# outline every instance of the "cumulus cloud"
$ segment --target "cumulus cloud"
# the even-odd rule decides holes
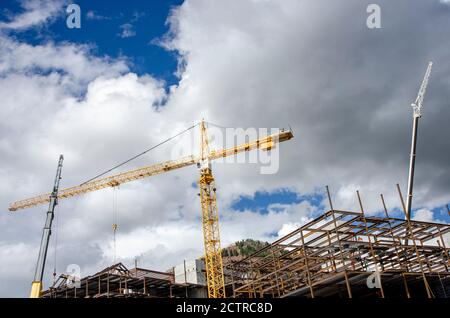
[[[62,84],[68,87],[85,86],[92,80],[101,75],[105,77],[115,76],[128,70],[126,62],[122,60],[111,61],[108,57],[98,57],[91,55],[91,47],[87,45],[75,45],[67,43],[59,44],[55,44],[50,42],[40,45],[30,45],[26,43],[15,41],[8,37],[2,36],[0,39],[0,74],[7,75],[13,74],[30,75],[30,76],[43,73],[51,73],[55,75],[61,75]]]
[[[413,1],[406,7],[382,0],[383,28],[374,32],[365,27],[366,3],[359,0],[337,3],[314,1],[249,1],[187,1],[172,11],[168,21],[172,30],[162,41],[166,48],[180,53],[179,69],[180,83],[166,91],[162,82],[151,76],[130,73],[126,61],[96,56],[87,46],[47,43],[31,45],[0,34],[0,119],[0,203],[5,212],[10,201],[49,191],[59,153],[65,153],[62,187],[78,184],[204,118],[227,127],[293,127],[295,138],[280,146],[280,171],[273,175],[261,175],[258,164],[214,164],[223,245],[248,237],[271,241],[306,222],[328,205],[308,202],[269,205],[264,215],[253,210],[233,211],[232,204],[242,196],[252,196],[257,190],[270,192],[287,188],[302,195],[323,195],[324,184],[330,184],[336,209],[359,210],[355,190],[360,189],[366,213],[373,214],[382,209],[378,193],[384,193],[389,209],[400,207],[394,183],[406,185],[411,119],[410,103],[415,96],[428,60],[433,58],[435,65],[420,124],[414,206],[428,211],[415,213],[421,218],[430,219],[432,209],[450,201],[448,134],[446,122],[450,114],[447,90],[450,80],[449,46],[445,35],[434,31],[450,29],[449,14],[439,9],[439,1]],[[117,258],[129,266],[137,256],[140,263],[161,270],[202,254],[200,206],[195,185],[199,173],[192,167],[121,186],[118,195],[119,228],[117,239]],[[52,239],[58,233],[57,263],[59,273],[72,263],[79,264],[86,276],[112,263],[112,189],[106,189],[76,198],[60,201],[57,212],[59,220]],[[12,214],[0,213],[2,257],[8,264],[1,273],[0,294],[4,296],[27,296],[46,210],[41,206]],[[169,144],[121,168],[125,170],[172,158],[173,144]],[[54,252],[50,249],[45,286],[50,282]],[[18,257],[14,251],[22,251],[28,257]]]
[[[0,22],[0,30],[15,30],[20,31],[28,29],[34,27],[39,26],[47,22],[56,18],[60,13],[64,3],[64,1],[60,0],[22,0],[20,3],[23,9],[23,13],[17,15],[11,18],[11,20],[7,22]]]
[[[182,54],[180,85],[171,97],[174,103],[184,102],[185,108],[195,107],[210,120],[233,126],[283,126],[290,123],[296,138],[282,146],[281,162],[284,167],[270,185],[252,170],[234,170],[229,177],[249,179],[259,188],[287,185],[295,187],[300,193],[310,192],[329,184],[337,207],[359,210],[355,190],[361,190],[365,208],[372,213],[382,208],[378,193],[384,193],[390,208],[401,206],[394,187],[398,181],[404,190],[406,185],[411,125],[411,102],[415,97],[428,61],[433,58],[436,67],[431,79],[420,127],[416,181],[415,205],[442,205],[449,200],[446,181],[448,154],[444,136],[445,119],[449,111],[445,90],[448,80],[449,65],[446,58],[449,49],[446,40],[430,30],[437,26],[447,30],[446,12],[436,11],[439,2],[414,2],[407,6],[406,16],[399,7],[386,1],[380,3],[385,12],[383,30],[377,33],[365,26],[367,2],[353,1],[345,5],[310,1],[259,2],[251,1],[211,4],[202,1],[186,3],[174,11],[170,19],[172,34],[165,39],[165,46]],[[424,11],[436,14],[436,18],[419,25],[408,22],[420,17]],[[423,43],[418,49],[409,46],[418,39]],[[234,10],[235,6],[241,7],[237,14]],[[230,188],[237,184],[230,182]]]
[[[0,288],[2,296],[3,297],[26,296],[24,292],[31,283],[30,278],[32,279],[34,274],[35,268],[34,269],[36,249],[33,245],[22,243],[16,243],[8,244],[0,242],[0,256],[2,260],[8,260],[7,265],[0,268],[0,275],[2,288]]]

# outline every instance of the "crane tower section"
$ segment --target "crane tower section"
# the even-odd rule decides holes
[[[221,251],[219,223],[219,219],[216,200],[216,190],[215,183],[208,156],[210,152],[207,133],[204,121],[202,121],[200,126],[201,146],[201,151],[200,155],[201,159],[199,163],[200,175],[199,183],[202,214],[202,226],[204,239],[205,261],[208,291],[208,298],[225,298],[225,289],[222,258]]]

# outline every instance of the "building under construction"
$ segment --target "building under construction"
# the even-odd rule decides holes
[[[449,248],[446,248],[443,236],[450,231],[450,225],[406,220],[386,217],[367,217],[362,213],[331,210],[248,257],[229,266],[232,275],[234,297],[348,297],[411,297],[446,298],[450,296]]]
[[[216,201],[216,188],[210,161],[255,150],[270,151],[278,144],[293,139],[292,131],[283,129],[258,139],[228,148],[216,150],[210,148],[207,130],[208,123],[203,120],[134,157],[79,185],[59,190],[63,157],[59,159],[53,192],[11,203],[9,210],[14,211],[45,203],[49,203],[33,284],[30,297],[208,297],[212,298],[235,297],[325,297],[332,296],[353,298],[358,297],[449,297],[449,252],[443,237],[450,232],[450,225],[411,220],[414,169],[416,153],[417,130],[424,96],[432,66],[430,61],[417,97],[413,105],[413,129],[406,205],[397,184],[404,213],[404,219],[390,217],[382,196],[385,217],[366,216],[359,193],[357,195],[361,212],[335,210],[327,187],[330,210],[284,237],[244,258],[223,262],[219,231],[219,219]],[[111,187],[117,189],[118,185],[197,164],[200,172],[199,186],[205,254],[204,261],[195,260],[186,268],[186,263],[167,272],[159,272],[138,268],[129,270],[120,263],[91,276],[72,282],[73,277],[61,276],[49,290],[42,292],[42,280],[55,206],[59,200]],[[199,156],[191,155],[104,177],[109,172],[186,132],[198,126],[200,130],[200,152]],[[114,237],[119,224],[113,222]]]
[[[103,270],[93,275],[79,279],[69,275],[62,274],[48,290],[43,292],[41,297],[46,298],[122,298],[126,297],[141,298],[169,298],[206,297],[206,288],[202,285],[187,283],[175,283],[175,276],[173,272],[162,272],[140,268],[127,269],[122,263],[118,263]]]
[[[329,297],[358,298],[362,297],[445,298],[450,297],[450,266],[449,259],[450,249],[446,247],[444,236],[450,232],[450,225],[393,218],[385,211],[386,217],[365,216],[361,203],[361,212],[340,211],[332,209],[287,235],[247,257],[237,261],[230,262],[225,267],[226,297],[260,298],[279,297]],[[207,297],[205,279],[193,282],[192,278],[188,279],[187,273],[193,271],[196,276],[204,274],[204,268],[191,268],[186,271],[186,262],[183,271],[177,275],[183,277],[181,284],[173,270],[168,272],[159,272],[137,268],[130,270],[119,264],[106,269],[94,275],[81,279],[77,287],[73,284],[67,284],[67,276],[62,276],[53,287],[43,293],[44,297]]]

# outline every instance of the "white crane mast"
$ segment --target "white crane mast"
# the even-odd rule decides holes
[[[411,148],[410,163],[409,167],[408,186],[408,192],[406,208],[406,218],[409,222],[411,215],[411,211],[413,192],[413,187],[414,173],[416,153],[417,133],[418,123],[418,119],[422,116],[421,111],[423,104],[424,97],[430,76],[433,63],[429,62],[424,78],[420,87],[418,95],[415,101],[411,104],[413,108],[413,126]]]

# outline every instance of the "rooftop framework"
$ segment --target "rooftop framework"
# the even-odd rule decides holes
[[[280,239],[242,260],[229,265],[226,272],[229,273],[227,281],[233,284],[233,297],[287,297],[291,296],[320,297],[326,296],[351,297],[450,297],[449,248],[445,247],[444,235],[450,232],[450,225],[434,223],[404,220],[388,217],[366,217],[361,205],[362,212],[331,210]]]
[[[115,297],[144,298],[152,298],[156,297],[175,298],[195,297],[204,287],[191,284],[177,284],[174,280],[174,274],[169,272],[161,272],[139,268],[128,270],[123,264],[118,263],[103,270],[94,275],[83,278],[78,281],[73,281],[73,277],[66,275],[60,275],[52,287],[42,293],[42,297],[47,298],[104,298]],[[197,293],[193,295],[193,290]]]
[[[328,196],[331,209],[327,212],[278,240],[243,259],[231,261],[224,269],[228,297],[367,297],[439,297],[450,298],[450,248],[447,248],[444,236],[450,234],[450,224],[415,221],[389,217],[383,197],[381,196],[386,217],[369,217],[365,215],[360,196],[357,191],[361,212],[334,210],[327,187]],[[173,273],[156,271],[138,268],[129,270],[120,263],[91,276],[81,279],[77,287],[70,283],[71,276],[61,275],[52,287],[43,293],[44,297],[206,297],[205,287],[192,284],[176,284]],[[399,190],[403,207],[403,199]]]

